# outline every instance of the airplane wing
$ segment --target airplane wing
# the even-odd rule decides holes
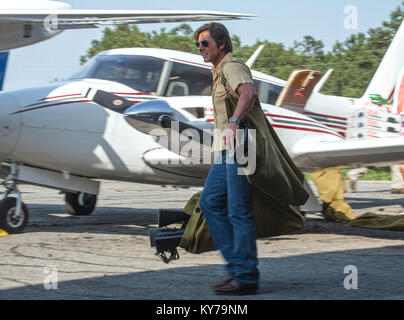
[[[151,23],[174,22],[211,21],[212,20],[231,20],[255,17],[255,15],[226,12],[212,11],[182,10],[78,10],[72,9],[70,10],[50,10],[46,12],[42,10],[8,10],[0,10],[0,21],[4,22],[35,23],[43,24],[46,19],[51,19],[57,18],[57,29],[63,30],[67,29],[94,28],[100,26],[122,24],[138,24]],[[56,26],[53,19],[51,24]]]
[[[395,136],[397,137],[374,138],[352,139],[328,142],[312,142],[304,143],[303,141],[295,145],[291,153],[291,157],[300,169],[310,171],[322,168],[331,167],[339,165],[345,165],[347,166],[360,164],[379,165],[384,163],[389,165],[393,162],[402,162],[404,159],[404,136]]]

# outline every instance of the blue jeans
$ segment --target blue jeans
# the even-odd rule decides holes
[[[256,242],[256,234],[252,209],[253,187],[248,181],[245,175],[239,175],[237,169],[240,168],[236,162],[232,163],[226,162],[226,151],[222,151],[221,161],[216,160],[212,166],[206,181],[200,200],[200,205],[216,248],[220,251],[227,262],[226,269],[229,274],[233,274],[233,278],[239,282],[246,283],[257,283],[259,278]]]

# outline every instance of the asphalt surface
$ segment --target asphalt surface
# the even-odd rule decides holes
[[[0,237],[0,300],[63,299],[176,300],[233,300],[241,297],[216,296],[208,285],[224,276],[223,259],[217,251],[198,255],[190,254],[179,248],[180,259],[165,265],[155,254],[149,243],[148,228],[156,226],[158,208],[183,208],[188,198],[201,188],[184,189],[117,182],[104,182],[102,186],[96,210],[92,215],[79,217],[67,214],[62,195],[55,191],[27,185],[20,185],[24,201],[30,211],[30,221],[23,234]],[[320,215],[312,213],[307,215],[307,228],[299,234],[280,236],[258,240],[260,287],[258,294],[253,296],[243,296],[242,299],[265,300],[272,299],[299,300],[311,299],[404,299],[404,232],[356,228],[347,223],[334,223],[325,221]],[[358,182],[358,193],[346,192],[346,198],[353,208],[355,215],[371,212],[398,214],[404,211],[402,195],[390,195],[388,182]]]

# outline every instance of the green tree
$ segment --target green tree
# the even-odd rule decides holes
[[[154,31],[150,34],[149,32],[147,35],[148,40],[151,47],[160,48],[170,49],[175,50],[186,52],[196,52],[194,44],[193,36],[193,32],[190,26],[186,24],[182,24],[168,32],[167,33],[165,28],[160,29],[160,33]]]
[[[312,36],[306,35],[303,41],[299,42],[295,41],[294,44],[294,49],[299,53],[305,56],[308,64],[307,67],[308,69],[312,69],[315,63],[324,61],[324,50],[323,52],[324,45],[322,41],[320,40],[315,40]]]
[[[390,21],[385,21],[383,22],[383,26],[388,29],[391,30],[392,33],[395,33],[398,29],[404,17],[404,1],[402,1],[401,6],[398,6],[390,15]],[[392,34],[391,38],[393,36]]]
[[[150,47],[148,39],[146,33],[140,32],[138,27],[135,25],[119,25],[113,30],[107,27],[103,32],[103,36],[101,40],[92,40],[92,47],[89,48],[86,55],[82,56],[80,61],[82,64],[84,63],[97,54],[103,51],[116,48],[144,47]]]
[[[193,32],[190,26],[186,24],[183,24],[167,32],[165,28],[161,28],[159,32],[155,31],[148,33],[141,32],[137,26],[119,25],[113,30],[107,27],[103,32],[103,36],[101,40],[92,40],[92,46],[87,50],[87,54],[81,57],[81,63],[84,63],[97,54],[103,51],[116,48],[132,48],[136,47],[151,48],[163,48],[189,52],[196,52],[193,39]]]

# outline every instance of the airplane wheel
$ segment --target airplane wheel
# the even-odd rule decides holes
[[[21,233],[27,224],[28,220],[28,211],[24,203],[21,203],[21,210],[20,215],[16,215],[16,211],[17,199],[13,197],[7,197],[0,201],[0,229],[4,230],[10,234],[14,234]]]
[[[81,192],[79,193],[74,193],[66,192],[65,197],[65,205],[69,213],[73,215],[90,215],[94,211],[96,204],[97,199],[97,195],[89,194]]]

